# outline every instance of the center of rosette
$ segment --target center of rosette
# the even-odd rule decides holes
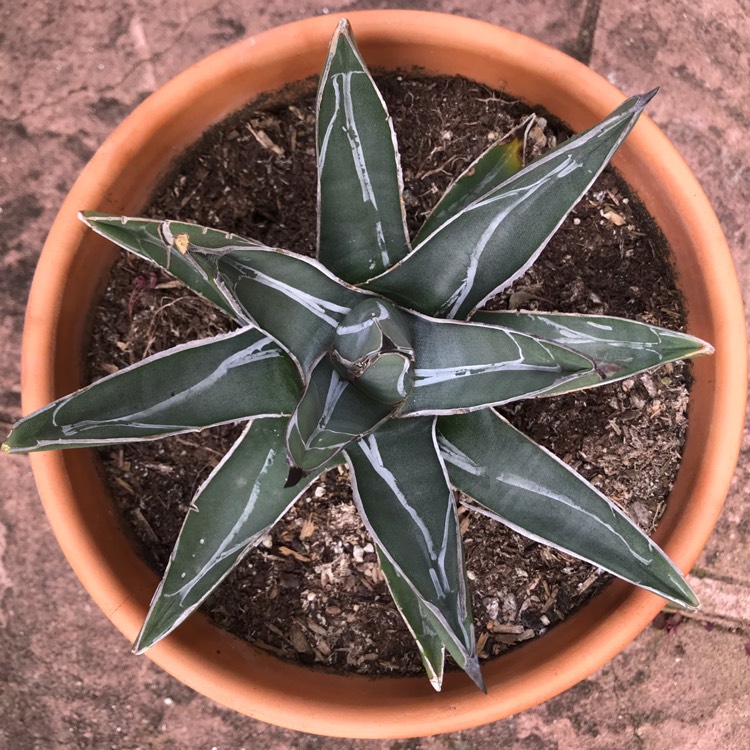
[[[365,300],[353,307],[337,327],[332,344],[331,355],[334,366],[341,376],[352,382],[369,397],[383,404],[397,404],[405,400],[414,385],[414,354],[408,322],[403,314],[393,305],[382,299],[373,298]]]

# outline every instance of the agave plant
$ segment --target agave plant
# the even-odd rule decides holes
[[[373,539],[392,598],[414,637],[432,685],[440,689],[446,649],[477,685],[483,687],[476,650],[454,489],[473,499],[471,507],[531,538],[569,553],[686,608],[698,602],[677,567],[620,509],[563,462],[516,430],[493,406],[609,383],[674,360],[711,352],[711,346],[691,336],[615,317],[483,311],[483,303],[522,274],[534,261],[564,218],[594,181],[633,126],[654,92],[629,99],[605,119],[522,168],[517,140],[493,145],[456,179],[411,241],[406,231],[397,143],[386,107],[360,55],[347,22],[341,20],[332,39],[317,96],[318,255],[316,260],[214,229],[181,222],[118,217],[87,211],[80,218],[95,231],[163,268],[235,318],[236,331],[161,352],[51,404],[19,421],[2,448],[13,453],[146,440],[226,423],[247,422],[244,432],[202,485],[192,503],[134,649],[141,653],[166,636],[196,608],[323,472],[341,462],[349,464],[356,506]]]

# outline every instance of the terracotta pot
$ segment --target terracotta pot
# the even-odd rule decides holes
[[[459,730],[503,718],[556,695],[601,667],[649,624],[664,603],[658,597],[616,581],[580,612],[538,639],[483,667],[490,694],[482,695],[462,673],[448,673],[442,693],[434,693],[426,678],[374,678],[325,674],[276,660],[210,624],[201,614],[192,617],[148,655],[182,682],[220,703],[257,719],[295,729],[334,736],[396,738]],[[172,159],[212,124],[262,93],[320,72],[336,18],[318,17],[278,28],[240,42],[199,62],[148,98],[100,148],[70,192],[50,232],[33,282],[23,343],[23,407],[27,413],[80,386],[89,317],[116,253],[75,218],[80,208],[136,215]],[[614,163],[648,207],[672,245],[679,281],[688,302],[689,331],[715,344],[716,356],[696,360],[684,459],[664,517],[654,537],[681,568],[688,571],[702,549],[721,510],[740,448],[746,392],[746,341],[740,295],[729,251],[715,216],[692,173],[660,130],[644,116],[617,155]],[[548,109],[578,131],[600,119],[622,102],[624,95],[583,65],[538,42],[488,24],[453,16],[405,11],[374,11],[349,14],[363,53],[370,66],[410,68],[414,65],[438,74],[461,74]],[[84,450],[32,454],[33,472],[53,530],[72,567],[100,608],[129,640],[135,638],[158,580],[119,533],[111,499],[98,474],[95,454]]]

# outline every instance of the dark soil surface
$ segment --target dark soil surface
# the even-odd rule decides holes
[[[323,476],[224,583],[204,607],[211,618],[231,632],[281,656],[336,669],[376,674],[421,672],[422,667],[415,645],[390,599],[370,541],[353,507],[345,469]],[[313,83],[293,100],[260,103],[217,126],[175,168],[154,196],[147,215],[207,224],[302,253],[315,253],[314,87]],[[502,410],[514,424],[565,460],[620,505],[646,530],[652,530],[661,514],[678,468],[686,429],[689,365],[677,364],[596,390],[515,404]],[[619,315],[682,330],[686,314],[669,265],[669,250],[650,218],[617,175],[608,170],[571,214],[533,268],[492,306]],[[492,142],[522,124],[529,159],[569,135],[563,126],[543,116],[527,124],[528,108],[462,79],[403,78],[392,75],[377,79],[394,120],[402,156],[408,224],[413,234],[449,183]],[[610,579],[589,565],[531,541],[462,507],[460,513],[481,658],[489,658],[542,633],[585,602]],[[225,427],[157,441],[119,446],[100,453],[125,526],[142,547],[145,559],[161,573],[195,490],[230,446],[240,428]],[[89,364],[94,379],[183,341],[217,334],[232,327],[226,317],[160,272],[130,257],[118,262],[96,318]]]

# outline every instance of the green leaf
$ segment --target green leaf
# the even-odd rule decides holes
[[[483,688],[476,651],[470,605],[454,499],[435,440],[434,419],[390,420],[374,433],[347,448],[345,452],[350,465],[355,503],[365,524],[385,557],[420,599],[421,603],[444,629],[441,636],[457,662],[478,685]]]
[[[523,141],[514,137],[511,141],[496,143],[491,146],[482,154],[460,175],[443,195],[422,226],[414,240],[414,244],[418,245],[447,221],[472,203],[500,185],[523,168],[522,157]]]
[[[57,400],[19,421],[2,448],[11,453],[100,445],[155,438],[260,416],[273,416],[291,413],[301,391],[297,370],[285,353],[268,337],[254,329],[244,328],[224,335],[175,347],[104,378],[81,390]]]
[[[410,251],[401,196],[402,180],[395,135],[385,104],[358,51],[348,21],[341,20],[333,37],[319,87],[317,102],[316,134],[318,156],[319,260],[338,276],[351,283],[358,283],[380,273],[405,256]]]
[[[198,242],[215,249],[241,247],[264,247],[260,243],[218,230],[182,222],[122,217],[91,211],[82,211],[78,217],[93,230],[125,249],[155,264],[180,280],[193,290],[218,306],[241,323],[250,322],[243,316],[238,314],[223,292],[190,255],[183,253],[188,242]]]
[[[439,444],[453,484],[480,504],[469,507],[503,523],[531,539],[559,549],[659,595],[683,607],[697,608],[698,601],[681,573],[656,544],[645,534],[613,503],[563,462],[519,432],[492,410],[441,418],[439,422]]]
[[[234,300],[240,313],[277,340],[298,363],[305,379],[322,352],[330,343],[337,327],[353,306],[371,296],[339,280],[317,261],[287,251],[262,248],[245,248],[226,252],[196,245],[191,241],[188,251],[229,298]]]
[[[436,691],[440,691],[443,679],[445,648],[435,625],[435,619],[427,608],[422,604],[420,599],[378,546],[377,550],[379,564],[395,604],[415,640],[424,666],[431,684]]]
[[[478,311],[471,320],[507,328],[559,344],[590,358],[596,362],[597,372],[584,374],[546,392],[545,396],[553,395],[614,382],[669,362],[712,353],[711,345],[695,337],[648,324],[611,316],[512,312],[500,311]]]
[[[385,295],[398,303],[415,310],[440,317],[465,318],[494,294],[514,281],[533,263],[566,216],[594,181],[634,125],[653,93],[630,99],[598,125],[572,138],[533,162],[501,185],[464,208],[418,245],[410,255],[379,276],[368,281],[363,287]],[[430,280],[419,284],[414,280]]]
[[[342,376],[351,381],[368,396],[384,404],[395,405],[403,402],[413,385],[413,365],[414,355],[408,322],[397,308],[384,299],[372,297],[365,300],[353,308],[338,327],[332,343],[331,353],[334,365]]]
[[[394,406],[380,403],[368,397],[351,382],[342,378],[337,371],[328,355],[324,354],[313,369],[305,391],[289,421],[287,440],[288,454],[292,469],[289,480],[290,486],[307,473],[317,469],[337,455],[350,443],[368,434],[393,413]]]
[[[414,385],[404,404],[401,415],[422,414],[446,414],[460,410],[475,409],[537,395],[584,373],[593,373],[593,363],[586,357],[546,341],[539,341],[530,336],[482,324],[434,319],[407,312],[415,354]]]
[[[286,419],[262,419],[253,421],[200,488],[189,509],[162,580],[154,596],[144,624],[134,646],[134,652],[142,653],[171,632],[204,601],[243,557],[289,509],[317,475],[311,475],[306,482],[293,489],[283,489],[287,468],[284,446]]]
[[[105,216],[88,212],[82,217],[93,229],[116,242],[126,249],[153,261],[216,302],[241,322],[254,324],[276,339],[299,365],[305,376],[332,337],[337,325],[355,304],[372,296],[339,280],[318,262],[285,250],[274,249],[228,233],[189,223]]]
[[[333,349],[339,362],[346,366],[352,377],[357,377],[361,374],[360,369],[369,359],[383,353],[397,351],[413,357],[409,326],[402,313],[388,301],[379,297],[368,297],[351,310],[338,327],[333,342]]]

